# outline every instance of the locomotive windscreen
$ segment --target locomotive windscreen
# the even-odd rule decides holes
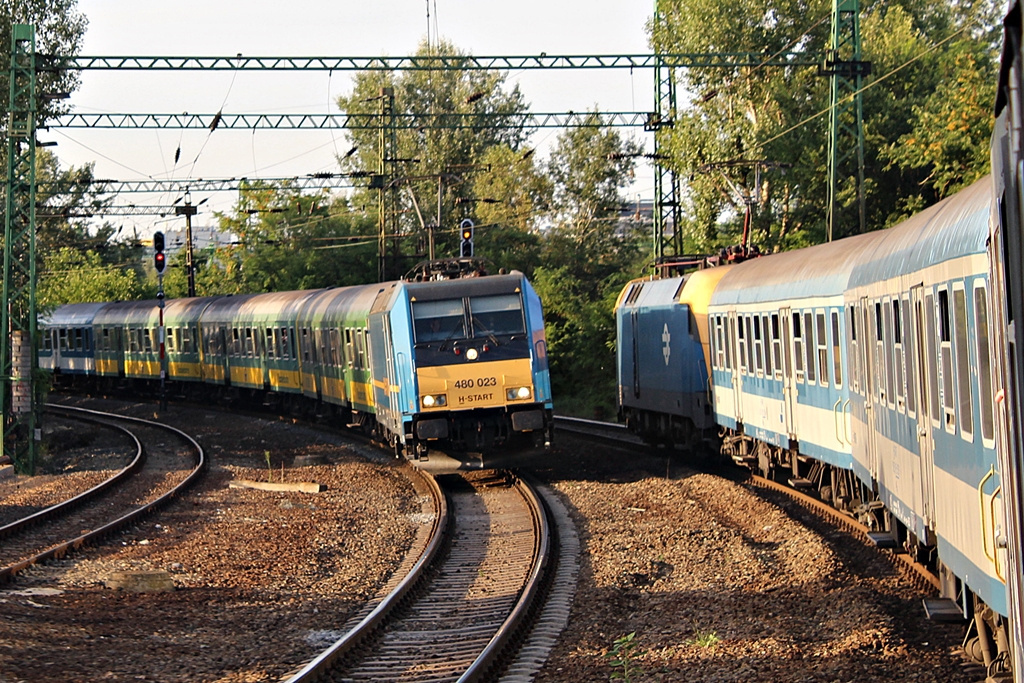
[[[521,301],[517,294],[474,297],[466,299],[419,302],[413,302],[413,313],[416,344],[479,338],[515,336],[525,334],[525,327]]]

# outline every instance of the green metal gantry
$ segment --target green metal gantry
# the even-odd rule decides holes
[[[37,432],[36,357],[36,259],[35,240],[36,228],[35,201],[36,63],[34,26],[15,24],[12,33],[12,56],[9,75],[9,114],[7,130],[7,165],[3,254],[3,305],[0,311],[0,410],[3,426],[0,436],[0,452],[10,457],[19,471],[32,473],[35,466]]]
[[[831,80],[828,151],[828,214],[826,230],[827,241],[866,231],[863,111],[861,94],[863,79],[870,74],[870,63],[862,61],[859,22],[859,0],[833,0],[831,40],[821,72]],[[859,222],[854,226],[849,218],[844,220],[839,211],[841,197],[852,193],[856,200]]]

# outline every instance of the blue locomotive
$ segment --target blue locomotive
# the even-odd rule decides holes
[[[485,450],[521,435],[550,444],[552,429],[552,399],[541,301],[525,277],[515,273],[419,282],[401,281],[317,290],[167,300],[163,315],[162,340],[158,301],[143,301],[64,305],[41,320],[40,366],[54,371],[61,381],[79,379],[114,386],[137,384],[153,387],[163,373],[175,391],[208,396],[211,384],[227,396],[334,413],[343,424],[357,424],[373,430],[398,453],[417,458],[427,453],[430,442],[442,441],[472,450]]]
[[[992,143],[993,175],[888,230],[696,272],[682,278],[631,282],[617,304],[619,410],[627,426],[651,443],[692,443],[695,436],[717,431],[721,453],[758,472],[810,491],[869,525],[874,543],[908,553],[936,568],[940,596],[924,601],[929,617],[970,622],[965,652],[986,666],[991,679],[1024,681],[1022,545],[1022,411],[1024,352],[1016,340],[1016,321],[1024,319],[1024,159],[1020,5],[1015,2],[1008,16],[996,125]]]

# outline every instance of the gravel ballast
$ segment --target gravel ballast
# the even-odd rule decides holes
[[[337,637],[341,623],[380,588],[400,563],[422,518],[419,501],[397,462],[313,428],[172,405],[165,419],[199,437],[212,461],[209,473],[186,497],[115,540],[50,566],[33,569],[11,586],[0,589],[0,682],[65,680],[278,681]],[[631,681],[969,681],[958,654],[960,627],[928,623],[920,607],[921,592],[875,550],[850,534],[814,522],[770,494],[751,491],[729,467],[720,474],[702,473],[666,457],[560,437],[553,451],[526,456],[519,462],[558,491],[576,522],[582,546],[580,579],[569,623],[537,681],[599,682],[624,669],[613,665],[613,649],[632,667]],[[163,570],[170,574],[176,590],[165,593],[133,593],[107,588],[106,579],[118,570]],[[0,482],[0,514],[73,477],[66,475]],[[327,490],[314,494],[228,487],[233,479],[276,480],[284,480],[321,482]],[[296,457],[311,457],[323,463],[291,468]],[[632,649],[621,639],[633,633]]]

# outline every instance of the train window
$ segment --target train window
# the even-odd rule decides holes
[[[238,328],[231,328],[231,342],[230,355],[238,357],[241,356],[242,349],[240,332]]]
[[[101,328],[101,342],[103,350],[110,351],[112,348],[110,330],[109,328]]]
[[[52,351],[52,337],[49,330],[43,329],[41,336],[42,349],[45,351]]]
[[[951,324],[949,300],[949,294],[947,290],[943,289],[938,292],[939,351],[942,376],[942,402],[946,429],[952,433],[955,429],[955,416],[953,396],[954,389],[953,382],[952,351]]]
[[[83,341],[83,330],[77,327],[74,331],[74,350],[79,352],[83,350],[84,346]]]
[[[414,332],[417,343],[424,343],[466,338],[464,307],[462,300],[444,300],[413,303]]]
[[[904,347],[902,317],[900,309],[900,302],[898,298],[891,300],[892,311],[893,345],[894,385],[897,409],[902,413],[905,409],[904,355]]]
[[[175,335],[177,334],[180,340],[180,330],[176,328],[166,328],[165,335],[166,333],[166,351],[169,353],[175,353],[177,349]]]
[[[734,366],[734,360],[736,357],[736,353],[734,345],[735,335],[735,319],[731,317],[727,320],[726,341],[725,347],[726,355],[726,365],[729,370],[733,370]]]
[[[244,356],[251,358],[255,356],[255,347],[253,329],[248,327],[244,329]]]
[[[471,297],[469,301],[469,309],[474,337],[520,335],[525,333],[525,326],[521,301],[518,294],[481,297]]]
[[[954,300],[954,316],[956,343],[957,388],[959,417],[961,434],[966,440],[972,440],[973,430],[973,403],[971,387],[971,370],[969,360],[969,350],[966,293],[962,287],[955,287],[953,292]]]
[[[293,328],[285,327],[280,328],[281,342],[281,359],[290,360],[294,359],[294,344],[293,340],[294,336],[294,332]]]
[[[792,314],[794,356],[795,364],[795,376],[798,381],[803,381],[804,374],[803,359],[803,350],[802,319],[799,313]]]
[[[906,371],[906,383],[907,387],[906,402],[908,415],[914,416],[917,409],[916,401],[917,397],[917,376],[915,346],[915,331],[911,323],[911,307],[908,299],[901,299],[901,306],[903,326]]]
[[[343,356],[341,344],[341,334],[339,328],[330,328],[330,335],[331,359],[332,366],[341,367],[343,363]]]
[[[760,316],[754,315],[752,321],[753,354],[755,369],[757,375],[762,376],[764,372],[764,351]]]
[[[974,305],[977,346],[977,362],[979,381],[979,395],[981,430],[983,440],[990,441],[994,438],[994,427],[992,382],[986,290],[984,283],[979,280],[974,286]]]
[[[153,330],[148,328],[139,331],[143,336],[143,352],[150,353],[154,350],[153,338]]]
[[[302,360],[306,363],[312,362],[312,346],[310,340],[309,328],[302,328],[300,333],[301,341]]]
[[[185,346],[184,351],[187,353],[196,353],[198,350],[198,328],[190,326],[186,328],[186,333],[184,339]]]
[[[851,387],[855,392],[860,393],[860,352],[858,334],[857,314],[859,309],[852,305],[847,310],[847,319],[849,338],[849,346],[850,352],[848,356],[850,367],[850,379]]]
[[[346,357],[348,367],[353,367],[355,362],[356,356],[355,344],[353,338],[353,330],[349,328],[344,329],[345,337],[345,359]]]
[[[822,311],[815,314],[817,350],[817,357],[820,383],[824,386],[828,386],[829,381],[828,340],[826,326],[825,315]]]
[[[713,316],[713,336],[715,347],[715,364],[718,369],[726,369],[725,357],[726,353],[725,349],[724,338],[723,320],[721,316]]]
[[[361,328],[358,330],[357,341],[358,364],[360,368],[367,369],[368,365],[367,358],[368,334],[366,328]]]
[[[814,333],[815,332],[812,313],[808,312],[804,314],[804,327],[805,339],[804,341],[807,381],[812,383],[816,381],[816,374],[815,359],[816,347]]]
[[[770,318],[771,325],[772,358],[774,369],[774,375],[777,379],[781,379],[782,375],[782,345],[780,325],[780,318],[778,313],[773,313]]]
[[[885,393],[886,403],[891,407],[895,407],[894,380],[894,362],[893,355],[887,351],[893,347],[893,328],[892,311],[890,302],[885,302],[880,305],[883,316],[882,342],[878,346],[880,358],[884,365]]]
[[[265,331],[265,341],[266,357],[269,359],[280,359],[280,330],[275,327],[268,327]]]
[[[738,319],[738,336],[739,366],[741,373],[749,372],[748,352],[745,331],[746,327],[745,318],[741,316]]]
[[[930,410],[930,417],[935,425],[939,425],[939,410],[938,367],[936,348],[936,335],[935,320],[936,312],[934,294],[928,293],[925,299],[925,312],[924,310],[926,349],[926,363],[928,378],[928,387]]]
[[[773,365],[772,360],[772,350],[771,329],[768,314],[762,317],[762,329],[764,340],[764,367],[765,377],[771,378]]]
[[[838,389],[842,387],[841,342],[838,311],[831,311],[831,336],[832,346],[833,374],[835,385]]]

